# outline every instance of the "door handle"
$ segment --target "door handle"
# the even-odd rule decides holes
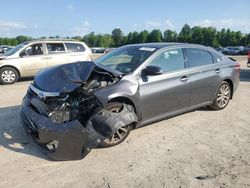
[[[186,82],[189,78],[186,76],[184,76],[179,79],[183,82]]]
[[[221,71],[219,68],[215,70],[216,73],[220,73]]]

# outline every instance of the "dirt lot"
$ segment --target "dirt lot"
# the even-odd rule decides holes
[[[246,58],[240,58],[241,64],[241,80],[239,89],[227,108],[222,111],[213,111],[203,108],[132,131],[126,141],[118,146],[106,149],[94,149],[85,159],[77,161],[57,162],[48,161],[37,145],[25,134],[19,120],[19,115],[21,100],[31,80],[22,81],[10,86],[0,86],[0,187],[109,187],[223,187],[250,187],[250,70],[245,66]]]

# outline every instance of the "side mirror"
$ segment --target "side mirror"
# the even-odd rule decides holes
[[[146,76],[155,75],[159,75],[163,73],[162,69],[160,67],[156,66],[147,66],[146,68],[142,70],[142,75]]]

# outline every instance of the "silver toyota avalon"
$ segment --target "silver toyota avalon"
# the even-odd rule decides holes
[[[239,64],[219,53],[212,48],[193,44],[169,43],[148,43],[123,46],[101,57],[95,61],[80,62],[56,66],[42,70],[35,77],[34,82],[30,85],[26,95],[23,100],[21,115],[24,128],[34,139],[41,146],[47,150],[48,157],[55,160],[74,160],[83,158],[91,149],[100,145],[106,147],[117,145],[126,139],[131,129],[138,127],[198,108],[207,106],[215,110],[224,109],[232,98],[239,84]]]

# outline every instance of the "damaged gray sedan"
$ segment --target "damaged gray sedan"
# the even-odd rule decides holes
[[[144,44],[130,45],[119,48],[105,55],[93,62],[79,62],[56,66],[39,72],[35,77],[34,82],[30,84],[22,105],[21,118],[26,132],[30,134],[37,143],[45,149],[50,159],[57,160],[75,160],[80,159],[87,155],[91,149],[99,146],[108,147],[116,145],[125,140],[131,129],[172,116],[204,106],[209,106],[217,110],[225,108],[238,86],[239,80],[239,64],[218,53],[211,48],[198,45],[171,43],[153,43],[151,44]]]

